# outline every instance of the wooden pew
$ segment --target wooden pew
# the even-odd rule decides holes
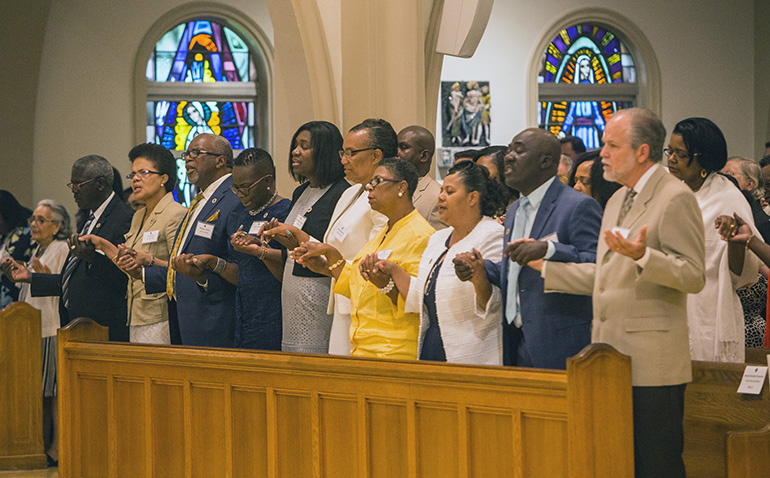
[[[745,364],[694,361],[693,366],[693,382],[687,385],[685,396],[685,438],[684,457],[688,477],[703,478],[720,477],[739,478],[770,477],[770,393],[766,382],[760,395],[745,395],[736,393],[745,369]],[[747,363],[767,366],[768,349],[747,349]]]
[[[42,468],[46,467],[46,458],[44,452],[42,416],[43,403],[42,390],[41,322],[40,311],[23,302],[16,302],[0,311],[0,470]]]
[[[633,475],[633,437],[631,421],[618,418],[631,416],[630,359],[606,345],[590,346],[569,361],[566,371],[473,366],[202,348],[106,343],[107,330],[89,321],[79,320],[59,331],[59,401],[61,409],[60,477],[184,476],[189,477],[435,477],[628,477]]]

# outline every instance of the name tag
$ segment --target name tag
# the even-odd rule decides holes
[[[555,232],[553,233],[548,235],[540,239],[542,241],[550,241],[556,243],[558,243],[559,242],[557,233]]]
[[[211,239],[213,235],[214,229],[214,225],[199,221],[196,226],[195,235],[201,237],[203,237],[207,239]]]
[[[377,254],[378,259],[383,260],[387,260],[390,255],[391,255],[392,251],[393,250],[380,250],[382,251],[378,251]]]
[[[347,234],[347,227],[343,225],[340,225],[335,231],[333,235],[333,238],[338,242],[342,242],[346,236]]]
[[[148,231],[143,234],[142,243],[144,244],[153,243],[157,242],[159,234],[159,230],[154,230],[156,231]]]
[[[296,218],[293,225],[299,229],[302,229],[307,219],[307,217],[303,215],[301,215]]]
[[[254,221],[248,231],[248,234],[253,235],[257,235],[261,229],[262,227],[266,222],[264,221]]]

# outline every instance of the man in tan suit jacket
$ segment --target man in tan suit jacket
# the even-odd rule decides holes
[[[704,230],[699,207],[691,190],[656,163],[661,160],[665,129],[654,113],[634,107],[617,113],[607,122],[601,155],[606,179],[625,185],[613,195],[607,204],[601,227],[603,238],[598,243],[596,264],[545,263],[542,270],[546,291],[593,295],[592,343],[607,343],[632,358],[633,407],[636,477],[685,477],[682,458],[684,389],[691,376],[686,306],[686,294],[699,292],[705,283],[704,260]]]
[[[418,211],[429,223],[434,229],[438,230],[448,227],[438,217],[437,200],[442,186],[434,179],[429,174],[435,149],[435,139],[430,131],[421,126],[413,125],[402,129],[398,134],[398,149],[397,156],[401,159],[411,163],[416,167],[419,177],[418,184],[412,198],[414,206]]]

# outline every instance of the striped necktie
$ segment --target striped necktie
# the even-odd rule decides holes
[[[62,299],[65,309],[68,308],[70,296],[69,283],[71,277],[79,261],[78,257],[70,253],[62,276]],[[80,235],[83,235],[87,233],[91,224],[95,218],[94,214],[90,214],[81,230]]]
[[[175,272],[171,266],[171,260],[178,255],[178,252],[190,218],[194,210],[198,204],[204,197],[202,192],[195,196],[191,203],[187,213],[180,228],[169,257],[169,264],[167,272],[167,276],[166,291],[170,300],[174,300]]]
[[[617,225],[621,225],[622,222],[632,207],[634,199],[637,193],[634,189],[629,189],[626,194],[624,198],[618,218]]]

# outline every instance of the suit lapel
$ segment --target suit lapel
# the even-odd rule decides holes
[[[91,234],[100,235],[99,232],[104,224],[115,205],[116,201],[120,200],[116,194],[110,201],[107,205],[102,213],[91,231]]]
[[[560,193],[560,187],[563,185],[557,177],[552,183],[547,190],[544,196],[534,220],[530,235],[529,237],[536,239],[540,238],[544,227],[555,207],[555,203]]]
[[[647,204],[652,200],[658,183],[666,173],[662,168],[657,168],[634,201],[632,206],[625,218],[621,226],[625,228],[632,229],[641,216],[643,215],[647,208]],[[620,210],[615,217],[619,216]]]
[[[230,176],[224,180],[207,201],[200,211],[193,223],[192,219],[188,227],[190,230],[186,238],[185,243],[180,246],[180,251],[184,251],[194,236],[196,227],[198,222],[208,222],[208,219],[220,209],[220,203],[228,191],[229,187],[232,186],[232,176]],[[217,219],[227,219],[221,217]],[[210,222],[214,223],[217,221],[212,221]]]

